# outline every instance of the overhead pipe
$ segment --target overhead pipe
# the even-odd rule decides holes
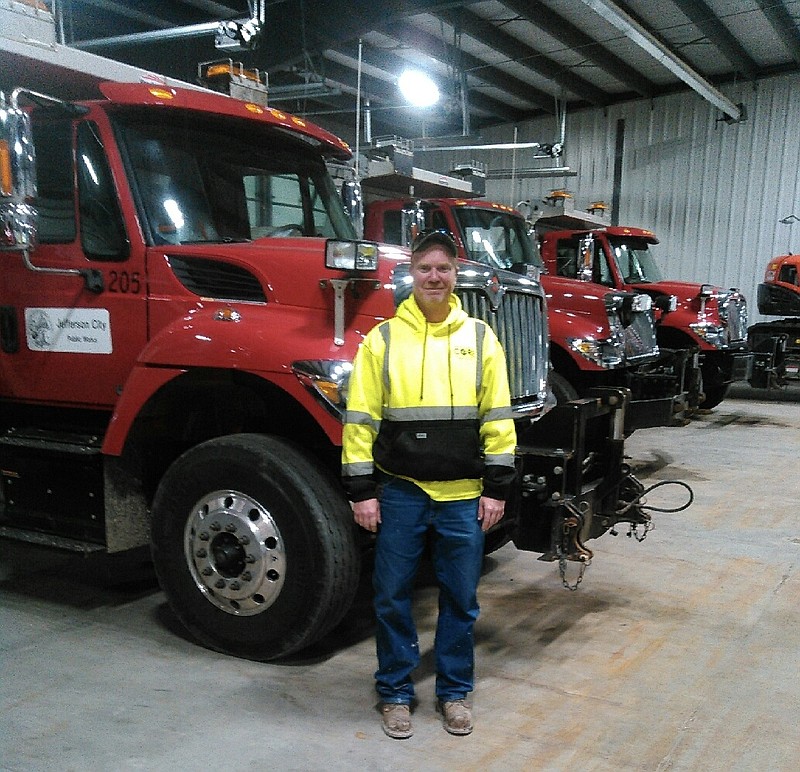
[[[735,104],[633,18],[610,0],[582,0],[583,3],[617,29],[701,96],[720,110],[729,122],[734,123],[744,119],[745,113],[743,106]]]

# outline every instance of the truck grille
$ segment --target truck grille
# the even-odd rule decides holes
[[[733,291],[729,293],[722,293],[719,300],[720,315],[727,321],[727,328],[729,337],[728,342],[732,343],[747,340],[747,335],[748,317],[746,299],[739,291]]]
[[[627,362],[636,362],[641,359],[652,358],[659,353],[655,335],[655,330],[650,312],[639,311],[633,314],[630,324],[623,330],[623,347]]]
[[[456,291],[467,314],[488,323],[493,329],[504,348],[506,355],[512,402],[537,396],[544,392],[546,385],[548,358],[548,341],[545,323],[546,313],[542,298],[536,295],[508,290],[495,311],[489,297],[483,289],[457,287]]]

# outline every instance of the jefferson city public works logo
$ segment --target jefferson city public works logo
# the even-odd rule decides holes
[[[488,297],[493,310],[496,311],[499,307],[506,290],[501,284],[497,274],[493,274],[487,281],[486,288]]]
[[[48,349],[53,345],[50,337],[53,331],[51,322],[47,314],[43,311],[37,309],[32,312],[28,320],[28,333],[31,344],[39,349]]]

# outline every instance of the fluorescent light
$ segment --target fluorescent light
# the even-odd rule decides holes
[[[404,98],[414,106],[423,107],[428,107],[439,101],[439,90],[437,86],[429,76],[419,71],[413,70],[407,70],[402,73],[398,79],[398,86]]]

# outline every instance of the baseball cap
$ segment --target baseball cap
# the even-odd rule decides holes
[[[458,255],[458,250],[455,242],[449,234],[441,230],[434,230],[420,233],[414,240],[411,247],[412,255],[435,245],[442,246],[454,260]]]

